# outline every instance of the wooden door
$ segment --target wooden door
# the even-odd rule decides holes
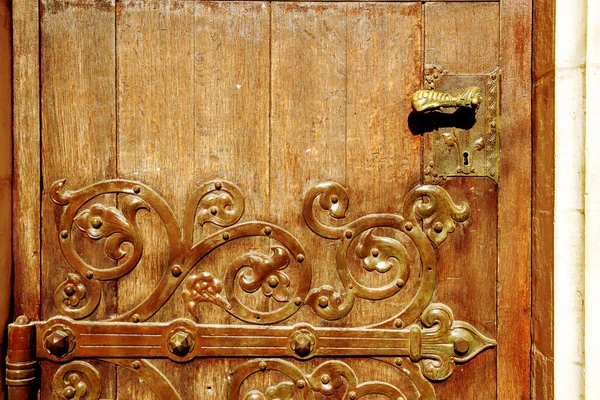
[[[14,3],[15,64],[15,315],[23,315],[11,326],[7,375],[12,398],[40,393],[41,398],[202,399],[512,399],[529,397],[530,142],[529,137],[530,4],[526,1],[270,2],[252,1],[46,0]]]

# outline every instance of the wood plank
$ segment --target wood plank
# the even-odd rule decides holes
[[[437,64],[452,72],[459,73],[488,73],[494,70],[498,64],[499,32],[498,27],[499,7],[497,3],[454,3],[437,2],[425,4],[425,23],[426,29],[425,64]]]
[[[531,267],[531,86],[532,0],[506,0],[500,4],[500,64],[503,68],[503,75],[508,78],[503,80],[501,95],[502,131],[499,195],[499,210],[498,325],[498,398],[530,399],[530,369]]]
[[[302,214],[302,200],[309,188],[318,183],[333,180],[345,186],[346,130],[346,88],[347,72],[346,5],[338,3],[333,4],[317,3],[282,3],[272,3],[271,137],[270,161],[271,193],[270,215],[274,222],[290,231],[306,249],[306,259],[312,269],[312,288],[328,284],[338,290],[342,289],[339,278],[335,272],[335,251],[336,243],[318,236],[307,227]],[[304,307],[293,316],[289,323],[299,321],[323,324],[323,320],[315,315],[308,307]]]
[[[270,4],[250,2],[209,2],[196,4],[195,10],[195,62],[194,66],[195,122],[194,148],[195,158],[195,177],[198,183],[214,179],[228,180],[240,188],[245,202],[243,221],[261,220],[269,222],[269,134]],[[208,271],[224,279],[228,266],[235,258],[255,249],[266,255],[271,254],[269,238],[239,240],[223,246],[200,262],[198,271]],[[202,304],[201,311],[211,323],[240,323],[237,319],[212,304]],[[251,295],[239,294],[247,306],[262,311],[268,311],[273,302],[259,291]],[[184,301],[178,301],[174,306],[179,314],[185,312]],[[205,226],[207,232],[216,227]]]
[[[24,315],[33,320],[40,319],[40,286],[31,282],[40,282],[40,255],[41,251],[40,236],[40,170],[41,166],[40,144],[40,99],[39,60],[39,15],[38,2],[14,2],[13,7],[13,73],[14,89],[13,110],[14,114],[13,129],[14,158],[13,214],[15,216],[13,226],[13,259],[15,274],[13,286],[14,296],[14,315]]]
[[[118,178],[137,180],[153,188],[161,194],[181,220],[185,203],[195,186],[194,121],[193,73],[194,69],[193,36],[194,28],[193,3],[185,1],[167,1],[163,2],[136,0],[117,2],[118,115]],[[167,265],[169,249],[160,219],[153,213],[139,212],[137,218],[144,233],[144,253],[140,262],[133,271],[119,280],[119,314],[127,312],[140,303],[156,286],[162,276],[171,266]],[[137,376],[122,368],[118,370],[118,398],[156,398],[149,386],[140,382]],[[162,315],[156,317],[165,321],[173,319],[176,315]],[[184,379],[194,378],[194,374],[182,372]]]
[[[113,0],[97,0],[85,3],[77,0],[44,0],[41,4],[41,87],[42,109],[42,168],[43,186],[46,191],[57,179],[66,178],[68,187],[76,189],[101,180],[116,177],[115,140],[115,13]],[[42,196],[42,317],[46,319],[57,314],[53,299],[54,289],[67,278],[67,273],[72,271],[62,256],[58,243],[57,218],[61,209],[46,195]],[[103,252],[103,246],[85,237],[80,237],[77,248],[82,257],[95,266],[112,262]],[[92,319],[106,319],[116,311],[115,282],[108,282],[104,287],[102,301]],[[100,373],[107,378],[102,392],[104,396],[113,397],[115,393],[113,366],[103,366]],[[43,394],[51,395],[43,390],[50,390],[50,377],[44,377],[42,382]],[[114,196],[103,200],[108,204],[114,204]]]
[[[532,346],[531,354],[532,399],[554,399],[554,394],[554,261],[554,153],[555,143],[554,139],[555,125],[554,121],[555,111],[555,25],[556,19],[554,1],[542,0],[535,2],[533,20],[533,82],[532,117],[533,151],[532,236]]]
[[[185,204],[195,188],[212,179],[228,180],[239,186],[245,198],[244,220],[268,219],[268,158],[269,134],[269,6],[251,2],[194,2],[172,1],[155,8],[156,2],[130,1],[119,3],[118,37],[119,83],[119,176],[140,181],[158,190],[170,204],[182,222]],[[153,243],[137,268],[120,282],[120,312],[128,311],[153,290],[166,265],[164,257],[168,250],[157,219],[145,221],[146,243]],[[211,360],[198,360],[180,372],[169,377],[184,399],[199,395],[197,390],[224,399],[226,386],[216,378],[229,375],[229,364]],[[221,279],[234,258],[252,249],[269,252],[268,239],[259,241],[243,240],[229,244],[213,252],[198,264],[197,271],[209,271]],[[180,287],[173,297],[152,319],[158,321],[170,321],[176,316],[192,318],[182,301]],[[139,398],[149,395],[149,388],[136,384],[137,378],[129,373],[119,373],[121,396]],[[206,323],[234,323],[239,321],[214,305],[206,302],[198,307]],[[260,292],[259,301],[249,305],[262,305],[268,308],[269,302]],[[203,230],[211,232],[216,228],[206,225]]]
[[[471,215],[465,224],[457,224],[457,228],[438,249],[438,262],[439,272],[435,300],[450,306],[457,320],[469,322],[487,336],[495,338],[499,335],[496,325],[496,274],[498,254],[496,244],[498,211],[497,207],[498,191],[495,183],[489,178],[453,178],[441,183],[455,202],[467,201],[471,208]],[[498,28],[499,8],[497,3],[430,3],[425,5],[425,64],[439,64],[448,71],[467,74],[490,73],[498,66],[498,47],[500,34]],[[435,387],[438,398],[461,398],[465,399],[494,398],[496,394],[496,350],[488,350],[469,362],[456,368],[451,378]],[[479,32],[475,35],[465,35],[464,32]]]
[[[12,315],[12,185],[12,169],[13,165],[12,142],[12,111],[11,107],[12,91],[12,57],[11,22],[10,1],[2,0],[0,4],[0,273],[4,279],[0,282],[0,351],[3,356],[6,354],[6,339],[7,326]],[[5,361],[3,357],[0,361],[0,381],[4,382],[4,373]],[[5,384],[0,389],[0,400],[5,398]]]
[[[497,199],[498,189],[495,182],[488,178],[450,178],[442,185],[456,202],[466,201],[471,206],[471,216],[465,223],[457,224],[456,229],[438,249],[438,283],[434,301],[446,304],[453,310],[455,319],[470,323],[487,337],[495,338],[497,334],[496,319],[496,273],[498,253],[496,244],[497,236]],[[467,363],[458,366],[447,381],[434,385],[439,399],[453,398],[470,399],[491,399],[496,397],[496,349],[485,351]]]
[[[350,197],[350,205],[347,215],[348,221],[373,213],[402,213],[402,204],[407,193],[419,183],[421,175],[421,136],[413,135],[405,122],[412,110],[411,101],[412,94],[421,87],[423,48],[423,37],[422,8],[420,3],[386,3],[378,4],[362,3],[348,5],[347,28],[348,49],[347,54],[348,83],[346,164],[347,186]],[[398,294],[388,299],[375,302],[359,299],[347,319],[348,326],[358,326],[377,323],[387,319],[398,313],[400,305],[410,301],[410,289],[406,288]],[[376,272],[367,273],[358,267],[360,274],[356,276],[365,286],[378,287],[389,283],[394,271],[384,275]],[[380,231],[375,234],[398,236],[393,230]],[[413,245],[407,239],[406,248],[413,251]],[[418,269],[418,256],[415,251],[413,259]]]

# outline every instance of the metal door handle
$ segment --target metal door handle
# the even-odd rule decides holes
[[[459,107],[476,109],[482,101],[480,87],[472,86],[474,87],[468,87],[457,94],[452,94],[430,90],[420,90],[414,93],[412,97],[412,101],[413,109],[417,112],[427,111],[447,107]]]

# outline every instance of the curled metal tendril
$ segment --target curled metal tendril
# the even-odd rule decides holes
[[[373,381],[358,384],[358,379],[354,370],[347,364],[341,361],[328,361],[321,364],[310,373],[306,373],[294,365],[284,360],[260,359],[247,362],[237,367],[231,374],[229,400],[268,400],[277,398],[284,399],[298,398],[307,399],[315,399],[317,394],[329,397],[334,395],[338,398],[345,399],[358,399],[367,395],[382,395],[392,400],[406,399],[405,395],[397,388],[385,382]],[[243,383],[254,374],[270,371],[275,371],[285,376],[289,379],[270,387],[264,392],[253,389],[243,395],[239,392]],[[413,379],[408,372],[402,371],[408,379]],[[424,399],[429,400],[435,397],[424,397]],[[277,392],[278,396],[274,397]]]
[[[78,275],[74,273],[68,273],[68,279],[58,286],[54,294],[54,302],[57,309],[64,315],[72,318],[79,319],[91,314],[97,307],[100,301],[101,295],[101,288],[98,280],[93,280],[86,282]],[[90,290],[86,287],[86,283],[90,286]]]
[[[302,303],[297,301],[291,302],[292,298],[304,298],[310,286],[310,269],[299,261],[303,259],[296,256],[296,263],[300,276],[293,290],[290,286],[291,279],[284,271],[293,262],[287,250],[280,246],[273,246],[270,255],[263,254],[256,251],[252,251],[237,258],[229,267],[226,273],[224,284],[218,279],[206,272],[190,276],[184,284],[183,298],[187,305],[189,310],[196,319],[201,320],[195,308],[199,302],[210,302],[224,309],[235,317],[247,322],[261,324],[267,324],[282,321],[296,312]],[[263,295],[272,298],[283,305],[268,312],[259,311],[248,307],[238,298],[235,289],[236,284],[247,293],[254,293],[260,289]]]
[[[195,190],[187,202],[184,217],[184,241],[189,249],[192,247],[194,240],[194,227],[196,224],[202,228],[205,224],[210,223],[222,227],[230,226],[239,221],[243,214],[244,210],[244,200],[240,190],[237,186],[227,181],[213,180],[203,184]]]
[[[99,372],[91,364],[81,361],[74,361],[61,366],[56,372],[52,381],[52,388],[57,398],[66,400],[75,399],[96,400],[100,398],[101,390],[101,381]]]

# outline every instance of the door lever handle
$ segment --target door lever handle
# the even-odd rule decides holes
[[[417,112],[429,111],[441,108],[448,107],[471,108],[475,110],[482,101],[480,87],[472,86],[474,87],[467,87],[457,94],[452,94],[430,90],[420,90],[414,93],[412,97],[412,103],[413,109]]]

